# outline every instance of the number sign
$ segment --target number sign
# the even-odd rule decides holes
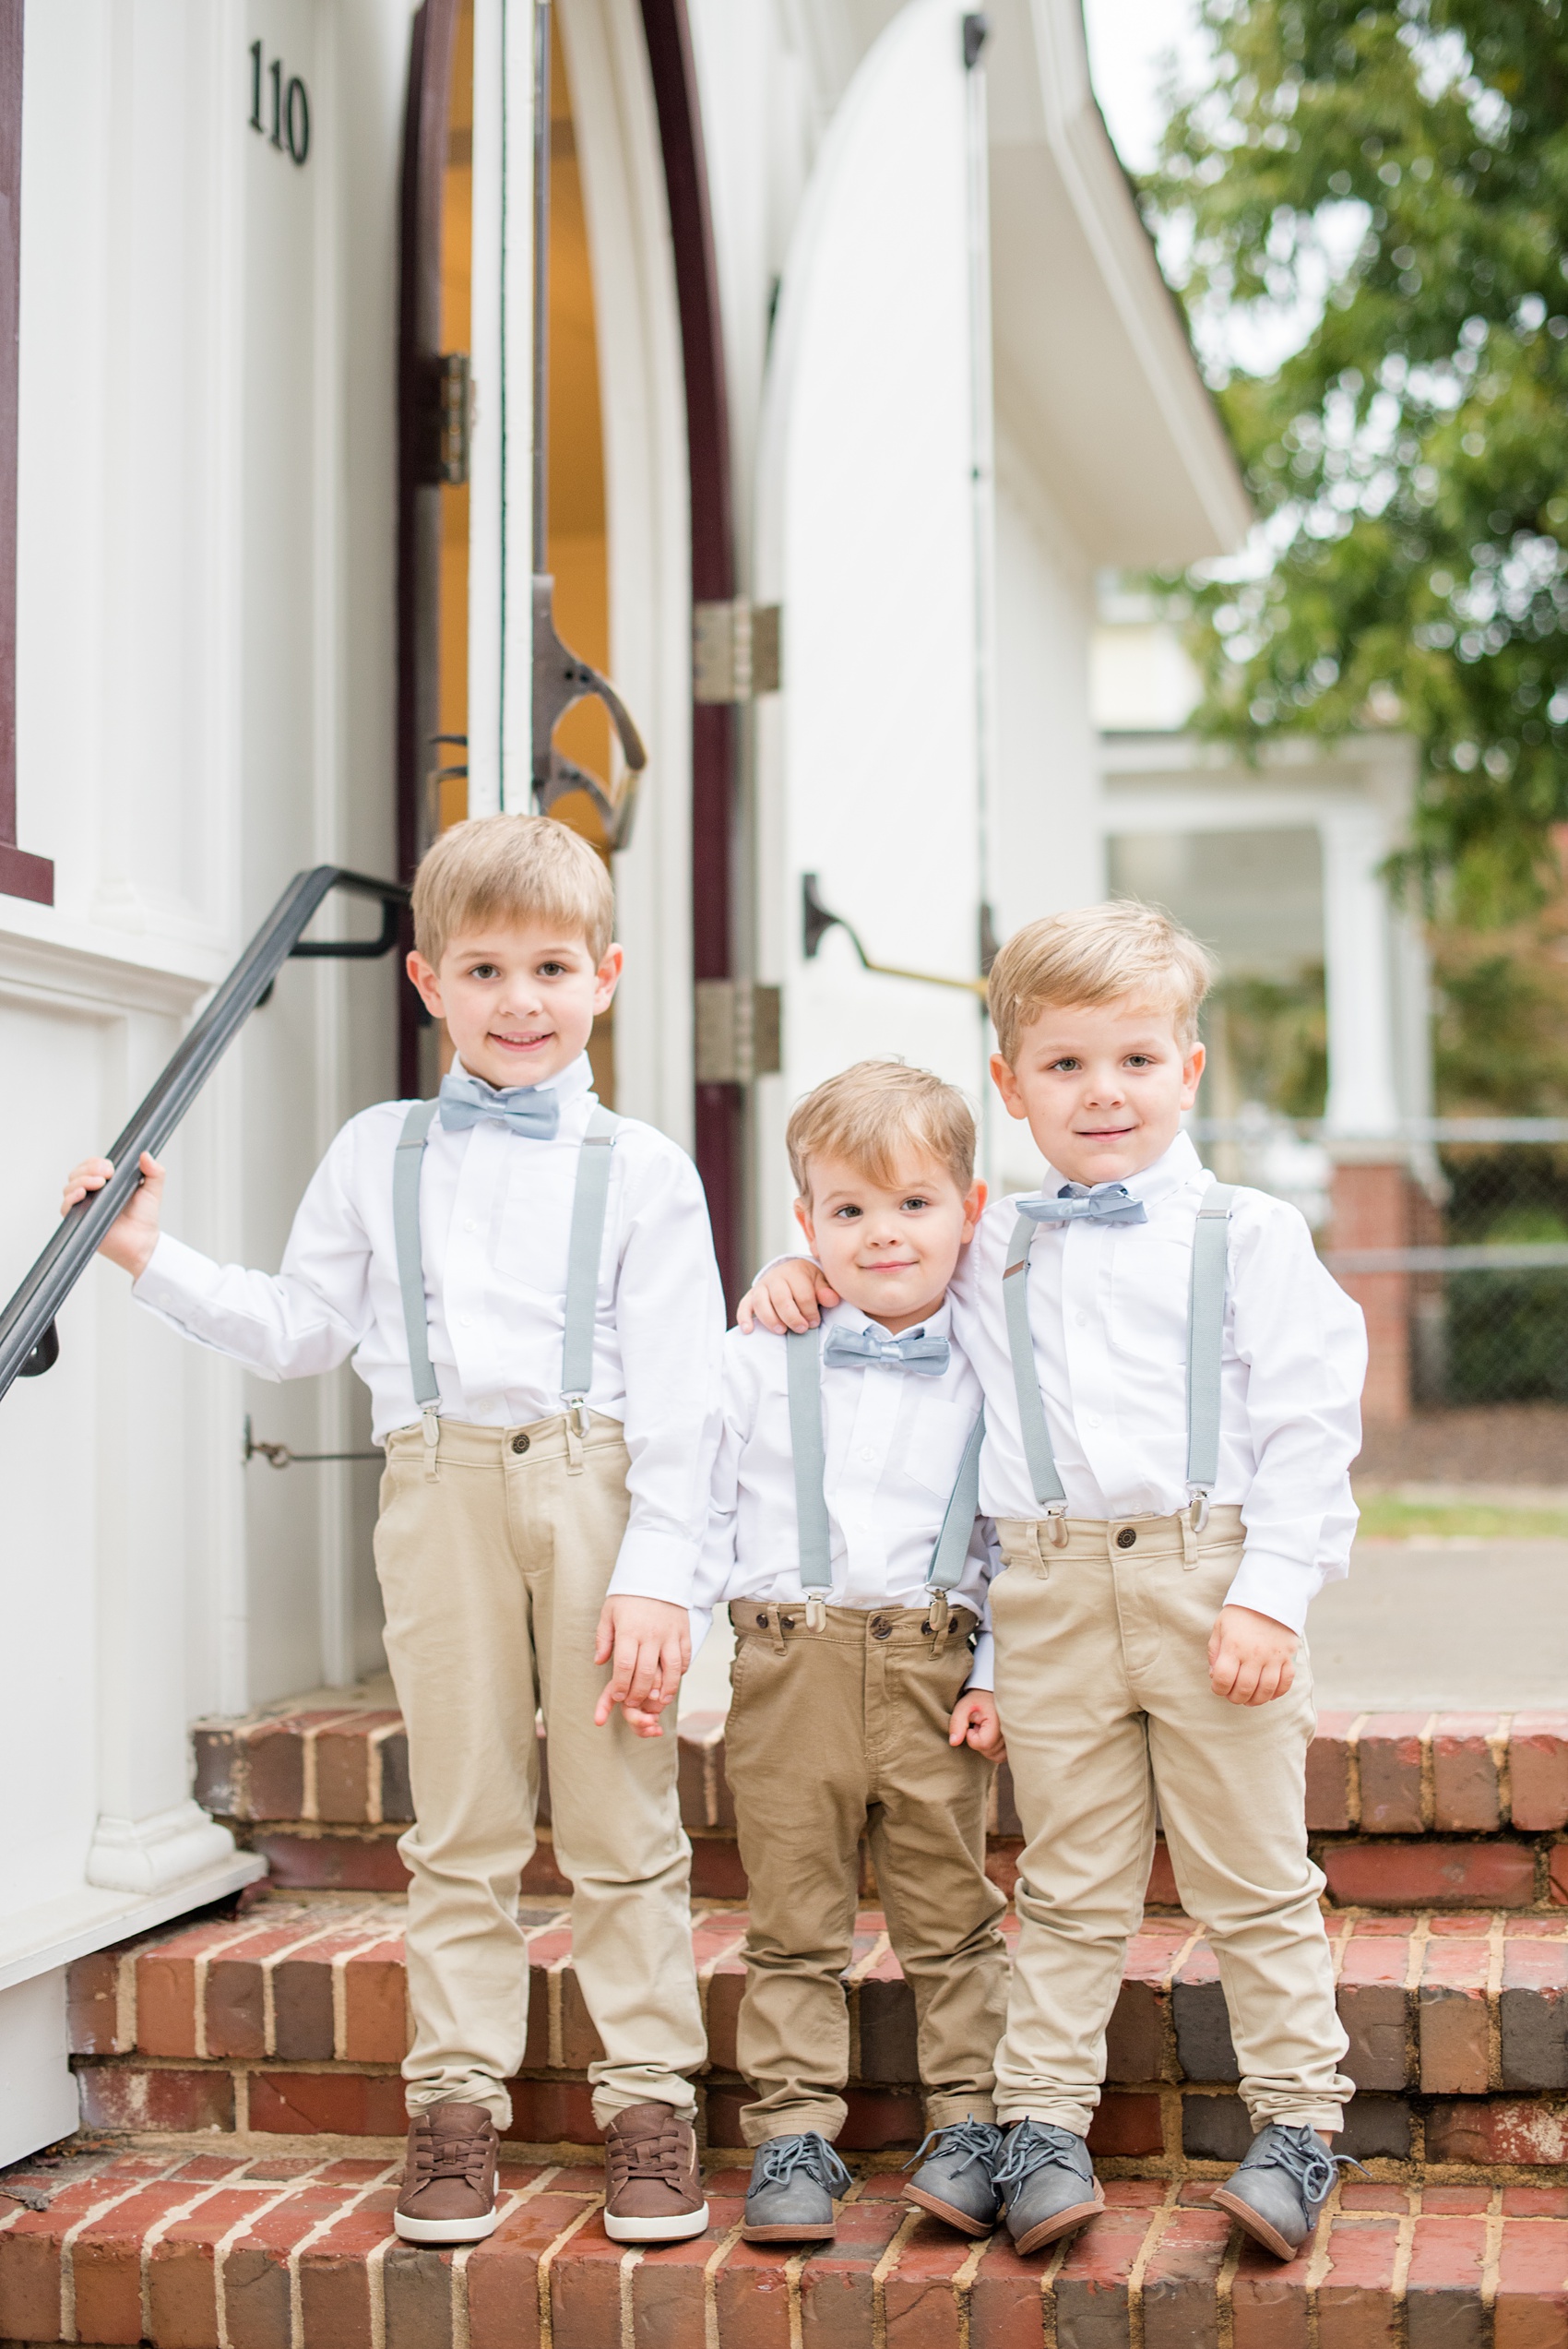
[[[311,124],[308,93],[303,79],[296,75],[285,79],[285,66],[279,59],[265,60],[262,40],[251,43],[251,110],[249,119],[251,129],[268,137],[270,146],[289,154],[296,167],[304,165],[309,153]],[[268,99],[269,124],[264,120],[264,93]]]

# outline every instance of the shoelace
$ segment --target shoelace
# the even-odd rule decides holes
[[[1039,2126],[1026,2118],[1015,2127],[1007,2136],[1004,2159],[994,2172],[994,2183],[1003,2190],[1020,2188],[1040,2168],[1059,2165],[1081,2176],[1079,2163],[1074,2156],[1084,2141],[1066,2129]]]
[[[840,2194],[852,2185],[851,2174],[822,2135],[814,2132],[767,2140],[762,2149],[762,2161],[754,2173],[752,2188],[787,2184],[796,2172],[802,2170],[815,2181]]]
[[[476,2172],[481,2172],[489,2140],[481,2130],[465,2136],[437,2135],[433,2127],[422,2133],[416,2142],[416,2167],[421,2187],[442,2179],[461,2178],[469,2183],[477,2183]]]
[[[1330,2153],[1315,2132],[1309,2128],[1297,2129],[1277,2126],[1268,2152],[1267,2165],[1281,2167],[1299,2188],[1307,2205],[1321,2203],[1331,2189],[1341,2169],[1351,2168],[1367,2176],[1365,2167],[1349,2155]]]
[[[979,2123],[970,2119],[944,2128],[930,2130],[910,2159],[902,2165],[905,2170],[912,2169],[921,2163],[929,2146],[936,2145],[939,2157],[961,2157],[959,2166],[977,2162],[989,2165],[993,2162],[1001,2141],[1001,2131],[994,2123]]]
[[[657,2136],[628,2140],[615,2140],[612,2147],[611,2166],[617,2188],[636,2179],[655,2179],[677,2188],[683,2184],[680,2161],[681,2139],[679,2132],[665,2129]]]

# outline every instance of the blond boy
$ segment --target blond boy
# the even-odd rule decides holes
[[[825,2240],[834,2234],[833,2188],[849,2183],[831,2146],[844,2121],[850,2032],[841,1976],[852,1961],[861,1834],[868,1836],[891,1941],[913,1990],[931,2152],[909,2190],[916,2200],[977,2236],[995,2223],[993,2058],[1006,1997],[1000,1894],[984,1874],[984,1811],[997,1737],[984,1602],[996,1555],[992,1528],[977,1519],[980,1385],[951,1332],[946,1290],[985,1202],[974,1172],[975,1119],[962,1095],[927,1072],[874,1061],[844,1071],[797,1105],[786,1136],[802,1224],[838,1295],[821,1330],[790,1337],[732,1332],[727,1343],[724,1425],[697,1604],[728,1604],[737,1640],[725,1757],[750,1892],[738,2060],[756,2096],[741,2118],[755,2154],[743,2225],[749,2240]]]
[[[159,1230],[163,1171],[144,1158],[144,1184],[102,1246],[136,1280],[135,1295],[172,1327],[269,1377],[312,1375],[351,1357],[372,1391],[374,1437],[387,1453],[375,1544],[389,1665],[407,1725],[417,1822],[399,1845],[411,1875],[406,1950],[415,2036],[404,2068],[411,2128],[397,2233],[426,2245],[473,2242],[495,2227],[497,2140],[524,2051],[529,1967],[516,1914],[519,1876],[535,1846],[538,1707],[549,1726],[554,1855],[573,1884],[574,1963],[605,2053],[590,2069],[596,2120],[607,2134],[607,2229],[617,2241],[656,2243],[701,2232],[706,2222],[688,2076],[706,2056],[688,1927],[689,1849],[676,1809],[676,1741],[659,1729],[689,1656],[686,1607],[703,1534],[719,1420],[722,1307],[703,1194],[690,1160],[653,1128],[598,1109],[585,1046],[622,972],[607,872],[585,842],[544,817],[501,816],[458,825],[432,847],[416,877],[410,978],[457,1054],[436,1103],[382,1103],[343,1127],[306,1191],[277,1276],[214,1263]],[[107,1178],[107,1163],[90,1160],[68,1179],[66,1206]]]
[[[997,2112],[1010,2130],[1000,2178],[1014,2241],[1027,2253],[1080,2226],[1102,2202],[1084,2140],[1097,2104],[1125,1942],[1142,1911],[1158,1806],[1180,1892],[1216,1950],[1254,2139],[1251,2152],[1214,2199],[1279,2258],[1289,2258],[1314,2226],[1336,2174],[1325,2148],[1348,2094],[1331,1963],[1304,1828],[1304,1762],[1315,1721],[1301,1632],[1312,1596],[1346,1569],[1356,1517],[1347,1473],[1357,1451],[1365,1340],[1360,1313],[1319,1263],[1296,1210],[1253,1190],[1217,1194],[1182,1126],[1205,1063],[1195,1023],[1212,968],[1199,943],[1160,912],[1115,902],[1029,924],[1006,944],[991,977],[995,1079],[1010,1115],[1026,1121],[1049,1169],[1039,1195],[991,1208],[954,1289],[956,1322],[982,1381],[988,1419],[980,1501],[996,1518],[1005,1568],[992,1589],[997,1701],[1026,1836],[1016,1898],[1021,1929],[997,2074]],[[764,1276],[776,1311],[824,1294],[798,1265]]]

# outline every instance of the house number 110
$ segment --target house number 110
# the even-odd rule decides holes
[[[284,66],[276,57],[264,68],[263,43],[259,39],[250,45],[252,94],[250,126],[260,134],[267,128],[263,119],[264,81],[270,86],[270,145],[289,153],[296,166],[303,166],[308,157],[310,139],[310,115],[307,88],[297,75],[284,81]]]

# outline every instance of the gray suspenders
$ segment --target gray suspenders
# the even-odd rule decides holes
[[[1206,1524],[1218,1462],[1223,1323],[1228,1275],[1228,1223],[1235,1195],[1234,1186],[1213,1183],[1201,1199],[1195,1226],[1189,1295],[1187,1407],[1188,1425],[1187,1480],[1193,1495],[1192,1531],[1200,1532]],[[1025,1457],[1038,1502],[1051,1523],[1052,1543],[1065,1544],[1065,1496],[1055,1463],[1039,1382],[1028,1316],[1028,1270],[1031,1246],[1040,1226],[1020,1214],[1009,1243],[1004,1274],[1004,1308]]]
[[[618,1120],[608,1110],[597,1105],[591,1113],[578,1157],[568,1248],[562,1373],[562,1400],[578,1440],[588,1433],[587,1392],[591,1385],[599,1270],[606,1220],[611,1159]],[[396,1253],[414,1395],[423,1425],[427,1474],[434,1474],[439,1437],[439,1385],[431,1362],[420,1220],[420,1192],[423,1151],[439,1101],[416,1102],[408,1112],[395,1153],[393,1202]]]
[[[825,1490],[826,1462],[821,1396],[820,1328],[786,1335],[788,1400],[794,1475],[801,1574],[809,1629],[821,1630],[826,1619],[826,1598],[832,1586],[830,1527]],[[926,1584],[932,1628],[941,1631],[948,1616],[948,1594],[960,1581],[978,1508],[979,1464],[984,1432],[983,1411],[968,1437],[931,1560]]]

